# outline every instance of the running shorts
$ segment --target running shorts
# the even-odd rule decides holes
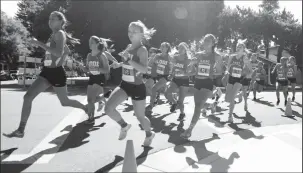
[[[63,67],[61,66],[53,68],[44,67],[39,75],[40,76],[46,79],[52,86],[57,87],[61,87],[66,86],[66,81],[67,79],[65,71]]]
[[[282,86],[288,86],[288,80],[277,80],[278,83]]]
[[[196,88],[198,90],[203,89],[201,88],[207,89],[211,91],[214,89],[214,83],[213,79],[207,78],[208,79],[203,79],[195,78],[194,88]]]
[[[185,87],[189,87],[189,78],[173,78],[172,81],[173,82],[177,85],[178,88],[182,86]]]
[[[89,75],[89,78],[88,85],[98,84],[96,85],[104,86],[104,85],[106,81],[105,76],[104,74],[101,74],[97,75]]]
[[[241,84],[244,86],[249,86],[251,81],[251,78],[244,78],[241,80]]]
[[[241,83],[242,78],[238,78],[231,76],[229,76],[228,79],[228,83],[232,85],[233,85],[236,83],[242,84]]]
[[[124,90],[128,96],[132,98],[132,100],[145,100],[146,98],[146,88],[144,83],[138,85],[127,83],[129,82],[122,81],[120,84],[120,88]]]
[[[288,82],[289,80],[290,84],[294,84],[292,83],[296,84],[296,78],[288,78]]]
[[[265,85],[265,80],[257,80],[256,83],[263,86]]]

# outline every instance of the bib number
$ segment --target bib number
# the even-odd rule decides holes
[[[203,76],[209,76],[210,72],[210,66],[208,65],[199,65],[198,68],[198,75]]]
[[[284,75],[280,73],[279,75],[278,73],[278,79],[282,80],[286,80],[285,79]]]
[[[256,76],[256,80],[259,81],[260,81],[260,73],[257,73]]]
[[[122,81],[123,80],[127,82],[133,82],[135,81],[134,74],[134,70],[132,66],[123,64],[122,68],[123,67]]]
[[[151,75],[151,72],[152,68],[151,67],[147,67],[147,74]]]
[[[240,68],[234,67],[232,71],[232,77],[240,78],[241,77],[242,69]]]
[[[181,77],[185,76],[183,71],[182,71],[178,69],[176,69],[175,74],[176,77]]]
[[[290,70],[287,74],[287,77],[293,77],[293,74]]]
[[[157,68],[156,72],[159,74],[163,75],[164,74],[165,66],[163,65],[158,65]]]
[[[45,61],[44,59],[44,66],[50,66],[52,64],[52,60],[50,60],[46,59]]]

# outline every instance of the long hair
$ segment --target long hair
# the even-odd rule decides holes
[[[72,45],[76,44],[80,44],[80,40],[76,38],[72,37],[72,35],[66,32],[65,28],[68,22],[65,16],[62,12],[56,11],[54,11],[50,14],[55,14],[58,18],[60,20],[63,22],[62,26],[61,26],[63,31],[65,32],[68,43],[69,41]]]

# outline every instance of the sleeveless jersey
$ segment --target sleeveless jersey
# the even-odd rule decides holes
[[[45,58],[43,62],[43,65],[44,67],[53,68],[60,66],[62,66],[63,62],[61,59],[63,58],[61,57],[59,57],[59,58],[51,54],[50,52],[46,51],[45,54]],[[51,35],[46,44],[48,46],[52,48],[56,48],[56,42],[54,40],[54,35],[55,33]]]
[[[141,74],[127,62],[123,62],[122,67],[122,80],[129,83],[138,85],[143,83],[142,76],[142,72]],[[140,59],[138,55],[137,54],[138,51],[141,46],[138,47],[134,49],[129,51],[130,57],[131,55],[130,59],[138,63],[140,63]]]
[[[242,74],[244,64],[243,57],[241,57],[238,59],[235,57],[234,56],[232,60],[231,60],[229,72],[232,77],[239,78],[243,75]]]
[[[156,70],[157,75],[169,75],[169,68],[170,62],[168,56],[169,55],[162,56],[161,54],[157,54],[155,58]]]
[[[181,61],[177,59],[176,58],[174,65],[174,77],[177,78],[188,78],[188,76],[186,74],[187,65],[189,64],[188,61],[188,59],[183,59],[185,60]]]
[[[286,72],[287,68],[286,70],[281,64],[279,64],[276,70],[277,70],[277,79],[280,80],[286,80],[286,78],[287,74],[286,76],[287,70]]]
[[[155,77],[157,76],[156,69],[156,65],[152,59],[153,58],[149,58],[147,73],[148,76]]]
[[[263,68],[261,69],[256,69],[256,80],[258,81],[266,79],[265,78],[264,73],[263,75],[264,69]]]
[[[213,79],[214,72],[215,58],[216,53],[212,53],[208,55],[206,55],[203,51],[199,56],[197,65],[197,69],[196,78],[206,79],[205,78]]]
[[[292,66],[288,66],[287,77],[290,78],[296,78],[295,70],[295,66],[294,65]]]
[[[94,56],[90,53],[88,54],[87,59],[87,66],[89,73],[93,75],[97,75],[101,74],[99,69],[105,66],[102,64],[101,57],[102,53],[101,52],[99,53],[98,54]]]

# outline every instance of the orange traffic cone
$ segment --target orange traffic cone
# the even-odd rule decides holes
[[[285,116],[292,116],[292,111],[291,104],[291,100],[289,97],[286,105],[285,114]]]
[[[123,162],[122,172],[128,172],[137,173],[137,166],[135,154],[134,149],[133,142],[132,140],[128,140],[126,146],[124,158],[124,164]]]

